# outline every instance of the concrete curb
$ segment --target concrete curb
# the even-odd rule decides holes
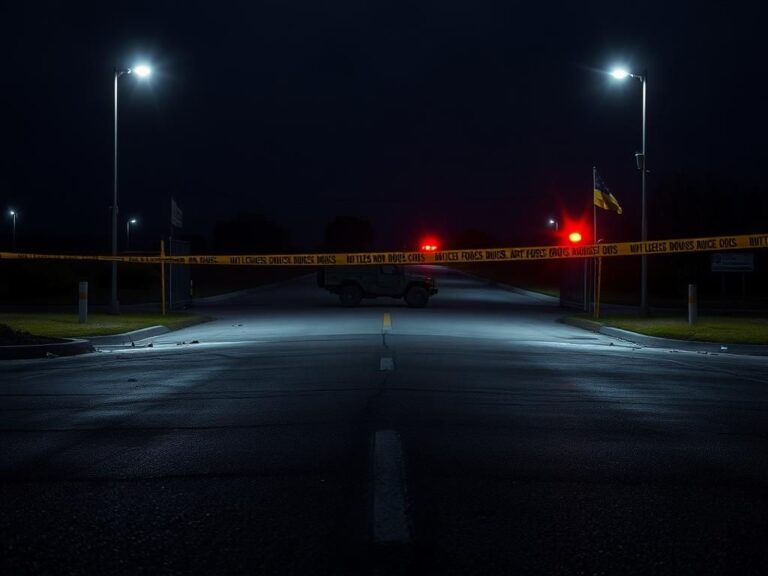
[[[623,340],[646,347],[671,349],[707,353],[746,355],[768,356],[768,346],[764,345],[738,344],[713,342],[703,342],[664,338],[645,335],[617,328],[606,326],[599,322],[586,319],[563,317],[560,321],[569,325]]]
[[[158,325],[149,327],[121,334],[93,337],[88,338],[87,341],[94,346],[112,346],[129,345],[135,342],[148,338],[165,334],[171,331],[167,326]]]
[[[41,344],[5,346],[0,346],[0,360],[28,359],[41,358],[49,356],[70,356],[88,353],[94,351],[94,347],[88,340],[76,339],[66,339],[60,342]]]
[[[579,318],[568,317],[564,317],[560,319],[562,323],[583,329],[595,332],[599,332],[601,327],[604,326],[601,323],[591,320]]]

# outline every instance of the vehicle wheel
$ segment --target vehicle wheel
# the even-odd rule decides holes
[[[342,287],[342,288],[339,294],[340,300],[342,305],[348,307],[353,307],[360,304],[363,295],[361,289],[356,285],[350,284]]]
[[[421,308],[427,304],[429,297],[427,290],[421,286],[413,286],[406,291],[405,300],[409,307]]]

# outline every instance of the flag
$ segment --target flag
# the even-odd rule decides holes
[[[615,197],[611,193],[600,176],[599,176],[595,170],[594,177],[594,205],[605,210],[615,211],[619,214],[622,214],[622,209]]]
[[[173,198],[171,198],[171,222],[172,226],[179,228],[183,228],[183,212],[178,206]]]

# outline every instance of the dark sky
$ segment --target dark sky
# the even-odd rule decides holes
[[[127,76],[120,79],[120,216],[139,215],[138,241],[153,244],[167,228],[169,198],[173,193],[185,213],[185,233],[209,234],[214,222],[245,210],[263,212],[291,227],[299,247],[319,244],[324,226],[335,214],[352,214],[372,220],[380,248],[409,247],[421,232],[448,234],[468,227],[480,228],[503,239],[534,233],[551,214],[588,209],[591,190],[591,167],[595,163],[626,211],[614,227],[618,236],[634,238],[639,227],[639,177],[632,154],[641,146],[641,93],[639,82],[617,83],[600,71],[620,62],[649,74],[649,194],[660,194],[659,185],[677,172],[717,175],[765,184],[768,85],[765,72],[764,16],[756,3],[696,2],[437,2],[277,1],[263,2],[6,2],[0,13],[2,28],[0,206],[20,209],[19,236],[72,233],[103,238],[103,252],[109,245],[112,163],[112,69],[142,60],[153,63],[156,72],[148,84]]]

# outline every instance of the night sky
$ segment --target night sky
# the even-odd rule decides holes
[[[564,211],[589,213],[593,163],[624,207],[624,215],[601,214],[612,240],[638,238],[640,181],[634,158],[641,138],[641,90],[638,81],[618,83],[603,72],[618,62],[636,71],[649,70],[648,140],[650,218],[664,218],[666,185],[680,173],[765,187],[768,119],[764,18],[758,7],[718,2],[546,3],[303,1],[255,2],[6,2],[0,13],[2,23],[0,200],[4,248],[10,224],[5,212],[10,205],[20,210],[19,241],[73,235],[95,238],[94,251],[108,252],[112,177],[112,69],[147,60],[156,70],[148,84],[129,76],[120,79],[120,221],[136,214],[143,223],[135,233],[136,243],[149,250],[168,229],[169,198],[174,195],[185,214],[184,234],[208,237],[216,222],[246,211],[263,213],[290,228],[297,248],[318,248],[324,227],[337,214],[354,215],[372,221],[378,248],[411,248],[423,232],[447,236],[468,228],[478,228],[504,241],[540,241],[546,218]],[[740,203],[739,197],[722,198],[701,193],[702,203]],[[694,209],[684,230],[696,232]]]

